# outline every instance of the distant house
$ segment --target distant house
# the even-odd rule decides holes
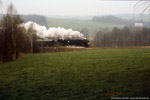
[[[143,23],[135,23],[135,27],[140,28],[142,28],[144,26]]]

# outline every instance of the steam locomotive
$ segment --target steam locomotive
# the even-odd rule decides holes
[[[45,46],[57,46],[55,45],[60,46],[75,46],[88,47],[89,46],[88,42],[90,41],[86,39],[80,40],[70,40],[72,39],[64,40],[60,39],[56,41],[52,40],[36,40],[38,41],[40,45]]]

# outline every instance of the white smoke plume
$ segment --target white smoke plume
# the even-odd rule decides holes
[[[86,39],[83,34],[77,31],[73,31],[72,29],[66,29],[58,27],[58,28],[53,27],[48,29],[44,26],[42,26],[33,22],[29,21],[31,22],[23,23],[22,22],[21,27],[24,27],[27,31],[31,25],[33,25],[33,29],[36,31],[36,35],[40,37],[45,39],[49,38],[55,40],[62,39],[64,40],[69,39],[78,40],[82,40]]]

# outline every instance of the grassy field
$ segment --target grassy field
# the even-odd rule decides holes
[[[109,49],[93,50],[77,51],[71,52],[49,53],[42,54],[26,55],[20,60],[3,64],[0,64],[0,100],[110,100],[111,96],[125,96],[132,97],[149,96],[150,92],[150,48],[137,48],[135,49]]]
[[[115,26],[120,28],[124,26],[125,25],[119,25],[118,23],[118,25],[103,23],[95,22],[91,20],[83,20],[71,19],[67,19],[53,18],[47,17],[47,22],[49,27],[61,27],[69,29],[67,28],[69,28],[80,31],[82,28],[86,28],[90,31],[89,32],[90,37],[93,37],[93,33],[96,32],[97,32],[101,29],[103,29],[107,27],[109,29],[111,29]]]

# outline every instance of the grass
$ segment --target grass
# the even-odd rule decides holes
[[[120,28],[124,26],[125,25],[115,24],[117,25],[113,24],[102,23],[91,21],[93,20],[85,20],[69,19],[53,18],[47,17],[47,22],[49,27],[61,27],[69,29],[67,28],[69,28],[80,31],[81,29],[86,28],[89,30],[89,36],[92,37],[93,37],[95,32],[97,32],[101,29],[103,29],[107,27],[107,28],[111,30],[114,26],[118,27]]]
[[[16,61],[3,64],[0,64],[0,100],[110,100],[110,96],[125,96],[132,97],[149,96],[150,92],[150,78],[149,80],[150,74],[150,48],[140,48],[138,49],[109,49],[93,50],[81,51],[53,53],[38,54],[30,55],[26,55],[23,59]]]

